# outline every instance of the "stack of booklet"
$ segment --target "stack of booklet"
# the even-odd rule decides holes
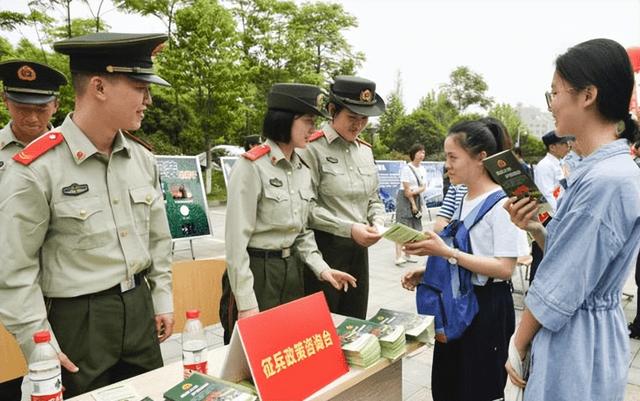
[[[164,393],[165,401],[253,401],[258,399],[257,394],[249,388],[242,385],[236,384],[196,372],[194,372],[190,377],[184,380]]]
[[[381,308],[376,315],[368,320],[378,323],[394,326],[400,326],[404,327],[407,338],[416,340],[423,343],[431,343],[435,335],[434,326],[434,316],[421,315],[414,313],[397,311]]]
[[[354,318],[347,318],[336,328],[341,341],[341,345],[346,357],[348,363],[353,366],[362,367],[367,367],[376,362],[381,356],[393,360],[400,358],[406,352],[406,342],[404,328],[401,326],[391,326]]]

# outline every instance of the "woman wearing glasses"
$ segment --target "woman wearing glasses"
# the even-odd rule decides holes
[[[574,46],[556,60],[556,68],[547,100],[556,122],[557,135],[575,135],[577,150],[584,158],[567,179],[567,188],[553,219],[545,229],[535,218],[536,203],[527,198],[517,201],[514,197],[505,204],[513,222],[530,232],[544,248],[544,256],[526,299],[527,306],[513,340],[514,357],[523,358],[530,347],[532,359],[529,378],[525,382],[508,362],[506,368],[513,383],[524,388],[524,400],[623,400],[627,374],[629,351],[625,318],[620,302],[622,287],[635,258],[640,240],[640,171],[628,154],[629,145],[639,130],[627,112],[634,84],[633,72],[625,49],[613,40],[595,39]]]

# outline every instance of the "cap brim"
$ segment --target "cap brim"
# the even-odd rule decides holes
[[[17,103],[30,104],[39,105],[48,103],[56,99],[56,95],[44,95],[34,94],[20,93],[5,91],[6,97],[10,100]]]
[[[326,118],[330,118],[330,116],[325,110],[321,110],[317,108],[313,105],[297,98],[286,94],[276,93],[270,93],[269,96],[274,97],[278,97],[286,99],[288,101],[296,104],[294,111],[294,107],[273,107],[271,109],[284,110],[298,114],[310,114]]]
[[[162,78],[154,74],[125,74],[129,77],[133,79],[141,81],[159,85],[169,87],[171,86],[171,84]]]
[[[376,93],[376,101],[373,105],[369,106],[357,105],[346,102],[339,98],[334,96],[330,100],[345,107],[354,113],[365,116],[370,117],[378,116],[382,114],[386,108],[383,99]]]

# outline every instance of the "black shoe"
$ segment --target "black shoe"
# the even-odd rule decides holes
[[[640,330],[638,330],[634,327],[633,323],[629,323],[628,326],[629,336],[631,339],[635,339],[640,340]]]

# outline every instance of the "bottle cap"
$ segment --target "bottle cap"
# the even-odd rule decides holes
[[[50,341],[51,337],[50,331],[44,330],[43,331],[39,331],[35,333],[34,332],[33,339],[35,343],[45,343]]]
[[[191,310],[186,311],[186,315],[187,319],[195,319],[199,318],[199,310],[195,309]]]

